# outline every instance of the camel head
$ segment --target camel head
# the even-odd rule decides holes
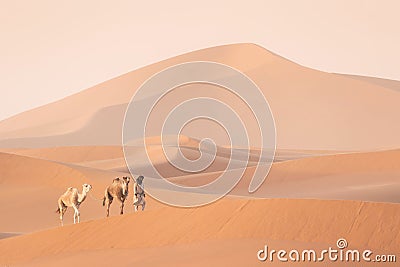
[[[92,186],[89,184],[83,184],[82,189],[83,187],[83,192],[87,193],[91,190]]]
[[[130,177],[123,177],[123,179],[126,183],[127,187],[128,186],[130,181]]]
[[[120,184],[121,184],[122,190],[123,195],[127,195],[128,191],[129,186],[128,188],[128,186],[130,181],[130,178],[128,177],[123,177]]]

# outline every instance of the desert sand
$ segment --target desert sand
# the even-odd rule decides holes
[[[86,222],[81,224],[52,229],[0,241],[0,248],[5,262],[11,263],[26,262],[36,257],[44,258],[60,254],[66,256],[85,251],[111,251],[125,249],[130,251],[132,259],[138,254],[136,249],[159,248],[153,252],[167,250],[171,246],[200,243],[200,247],[191,253],[195,254],[199,250],[205,253],[209,249],[206,241],[223,244],[227,241],[239,244],[244,240],[254,250],[253,257],[248,258],[250,264],[258,263],[255,254],[258,247],[263,248],[263,240],[289,240],[305,242],[311,247],[313,242],[334,245],[338,236],[346,236],[348,242],[355,248],[373,247],[377,251],[398,251],[399,239],[393,239],[393,235],[398,235],[397,226],[400,221],[398,205],[392,204],[366,203],[351,201],[332,201],[283,199],[275,200],[251,200],[230,199],[220,201],[209,206],[193,209],[184,209],[165,207],[145,212]],[[234,246],[227,256],[241,253],[241,246]],[[85,260],[96,260],[96,253]],[[129,266],[129,258],[126,263],[123,259],[123,266]],[[145,230],[140,230],[142,226],[146,226]],[[392,220],[386,220],[389,215]],[[33,249],[30,244],[36,244]],[[247,254],[246,250],[241,256]],[[70,244],[65,240],[71,240]],[[20,251],[24,251],[22,256]]]
[[[398,92],[381,85],[344,76],[314,70],[296,64],[253,44],[237,44],[215,47],[196,51],[159,62],[125,74],[61,100],[12,117],[0,123],[0,147],[20,148],[66,146],[99,145],[120,145],[123,116],[126,106],[136,89],[150,76],[167,67],[179,63],[191,61],[212,61],[226,64],[241,71],[250,77],[260,88],[269,102],[275,119],[277,136],[277,148],[282,149],[335,150],[362,150],[391,149],[399,147],[400,125],[392,121],[400,111]],[[183,96],[199,93],[195,84],[182,88]],[[199,130],[194,130],[185,134],[196,138]]]
[[[400,94],[396,88],[396,82],[320,72],[296,64],[253,44],[238,44],[210,48],[175,57],[128,73],[56,102],[23,113],[0,122],[0,222],[0,266],[132,266],[136,264],[143,266],[284,266],[278,262],[258,262],[256,252],[266,244],[278,249],[324,249],[330,246],[334,247],[338,238],[346,238],[350,248],[371,249],[376,253],[400,255],[399,227],[400,223],[400,127],[397,121],[400,114]],[[257,192],[250,194],[247,190],[260,150],[256,147],[252,148],[244,177],[226,197],[214,203],[198,208],[178,208],[165,205],[148,196],[146,211],[134,213],[131,194],[125,207],[125,214],[120,217],[118,203],[112,205],[110,218],[105,218],[105,208],[101,205],[104,189],[117,176],[129,175],[121,145],[121,127],[125,109],[133,93],[143,81],[156,72],[174,64],[194,60],[210,60],[230,65],[244,72],[258,84],[268,100],[274,115],[277,129],[277,151],[270,173]],[[172,183],[196,186],[208,183],[225,171],[230,155],[230,147],[219,144],[215,161],[201,173],[190,174],[172,167],[164,156],[159,136],[149,136],[146,140],[146,149],[156,168]],[[57,198],[70,186],[80,189],[83,183],[91,184],[93,189],[81,207],[81,223],[73,226],[73,212],[69,209],[64,217],[65,227],[60,227],[57,213]],[[192,159],[199,157],[199,139],[208,133],[206,127],[203,131],[189,129],[179,139],[183,155]],[[146,174],[149,167],[145,165],[146,150],[133,147],[138,172]],[[195,84],[178,88],[182,95],[174,100],[195,95],[200,89]],[[324,265],[297,262],[297,266],[360,266],[351,264],[325,262]],[[221,92],[205,86],[204,91],[221,98]],[[175,153],[179,147],[169,146],[165,148]],[[235,176],[242,169],[233,169],[230,175]],[[365,266],[383,266],[372,263]],[[237,103],[228,99],[234,107]],[[241,115],[248,116],[245,110]]]

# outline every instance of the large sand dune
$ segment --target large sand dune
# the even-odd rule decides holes
[[[367,82],[343,76],[318,71],[303,67],[276,55],[258,46],[250,44],[236,44],[205,49],[179,56],[133,71],[56,102],[40,107],[0,122],[0,146],[5,147],[36,147],[74,145],[120,145],[123,115],[127,104],[138,87],[151,75],[169,66],[179,63],[198,60],[220,62],[231,66],[245,73],[257,83],[269,101],[276,123],[278,148],[301,149],[368,150],[399,147],[400,126],[396,121],[400,114],[400,95],[397,91],[389,89],[380,84]],[[194,137],[199,134],[197,130],[187,134]],[[190,93],[197,92],[191,88]]]

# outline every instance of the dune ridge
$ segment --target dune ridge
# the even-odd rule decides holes
[[[278,149],[343,150],[362,150],[391,149],[400,147],[400,127],[396,120],[400,112],[400,95],[398,91],[388,89],[383,85],[319,71],[301,66],[276,55],[261,47],[253,44],[233,44],[214,47],[192,52],[162,61],[120,76],[58,101],[21,114],[0,122],[0,146],[9,148],[84,145],[120,145],[122,122],[126,106],[135,91],[148,77],[169,66],[183,62],[196,61],[213,61],[229,65],[245,73],[259,86],[269,103],[276,122]],[[199,132],[192,131],[187,134],[195,138]],[[190,92],[196,92],[193,86]]]
[[[271,200],[252,200],[226,199],[201,208],[189,209],[184,209],[165,207],[153,211],[86,222],[78,225],[63,227],[11,238],[0,240],[0,262],[17,263],[31,260],[35,258],[58,254],[67,252],[71,253],[90,250],[122,248],[126,249],[159,247],[176,244],[188,244],[204,240],[256,239],[290,240],[310,242],[320,242],[334,245],[338,238],[345,237],[352,247],[374,249],[399,253],[400,240],[397,226],[400,222],[400,205],[381,203],[372,203],[353,201],[332,201],[287,199]],[[127,229],[142,229],[142,231],[127,231]],[[176,225],[165,229],[165,225]],[[37,245],[31,247],[32,243]]]

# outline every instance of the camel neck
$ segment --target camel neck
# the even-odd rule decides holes
[[[84,201],[87,195],[87,192],[86,191],[82,191],[82,193],[80,194],[78,194],[78,202],[80,203]]]

